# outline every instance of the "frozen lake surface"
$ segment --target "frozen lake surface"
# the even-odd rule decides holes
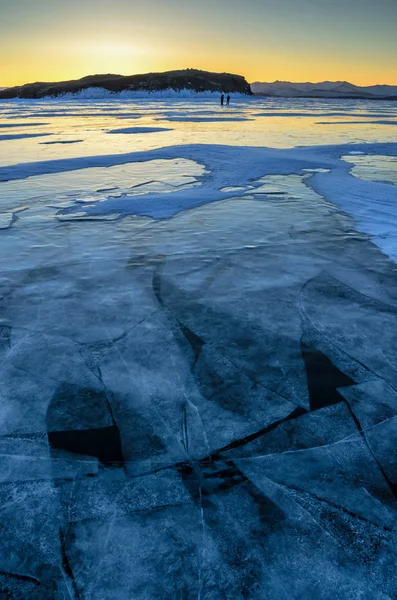
[[[394,600],[397,587],[397,213],[397,104],[392,102],[264,99],[235,100],[222,110],[210,100],[104,101],[17,101],[0,103],[0,437],[1,487],[0,596],[13,599],[72,600]]]

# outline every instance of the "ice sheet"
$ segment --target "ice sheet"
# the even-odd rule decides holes
[[[315,112],[393,113],[392,103],[264,100],[241,102],[230,108],[253,121],[192,122],[188,116],[218,116],[221,108],[211,100],[157,101],[0,103],[1,121],[28,123],[50,113],[51,144],[30,138],[0,142],[0,525],[0,597],[39,600],[152,600],[219,600],[393,600],[396,588],[397,444],[397,251],[396,145],[388,125],[317,127]],[[174,121],[172,131],[134,135],[106,135],[120,127],[120,115],[140,115],[139,127],[155,127],[156,119],[173,115],[186,121]],[[311,114],[271,119],[255,116],[270,111]]]

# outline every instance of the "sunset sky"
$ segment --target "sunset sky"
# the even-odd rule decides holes
[[[215,71],[225,71],[243,74],[250,82],[279,80],[302,81],[346,80],[359,85],[385,83],[397,85],[397,0],[90,0],[0,0],[0,86],[10,86],[35,81],[53,81],[77,78],[90,74],[109,73],[131,74],[191,67]]]

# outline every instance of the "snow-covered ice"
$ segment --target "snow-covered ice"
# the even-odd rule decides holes
[[[393,126],[372,123],[350,124],[357,119],[396,121],[396,103],[363,101],[234,99],[230,108],[217,106],[218,98],[104,100],[0,102],[0,126],[5,135],[36,133],[49,137],[0,140],[0,440],[1,486],[0,593],[9,598],[109,600],[193,599],[208,600],[393,600],[396,591],[397,441],[397,145]],[[346,123],[334,129],[317,124],[320,116]],[[172,121],[172,129],[159,127],[159,120]],[[7,134],[7,123],[21,125]]]

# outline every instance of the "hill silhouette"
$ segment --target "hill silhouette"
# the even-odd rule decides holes
[[[68,93],[76,94],[89,88],[101,88],[114,93],[125,91],[141,91],[152,92],[170,89],[177,91],[185,89],[195,92],[220,92],[241,93],[251,95],[251,87],[243,76],[227,73],[215,73],[194,69],[186,69],[158,73],[151,73],[128,76],[113,74],[103,74],[87,76],[77,80],[57,82],[37,82],[0,90],[0,99],[22,98],[31,99],[49,96],[56,97]]]

